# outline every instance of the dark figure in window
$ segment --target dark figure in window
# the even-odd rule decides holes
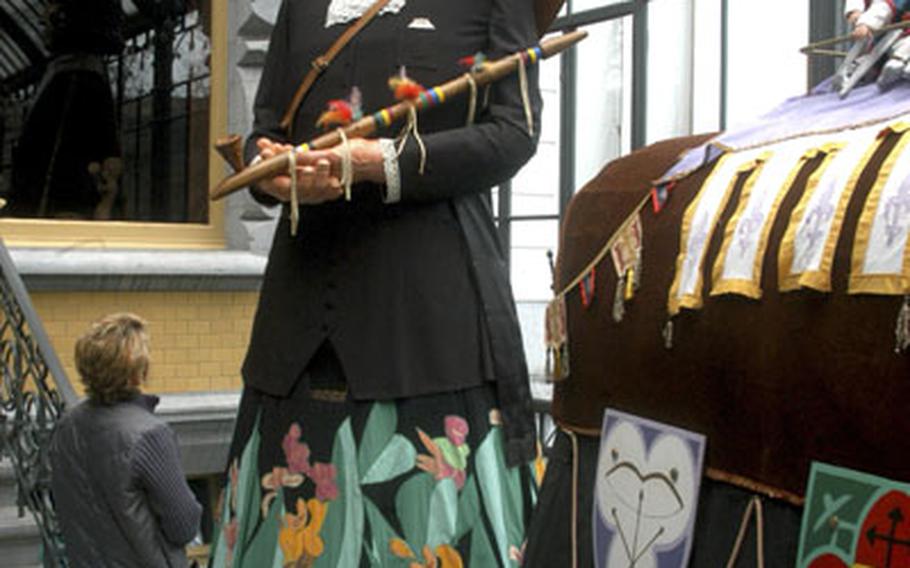
[[[9,203],[0,214],[19,217],[97,219],[110,218],[122,166],[114,104],[103,56],[120,52],[123,46],[122,30],[124,17],[119,0],[53,0],[48,6],[49,45],[52,56],[25,121],[14,155]]]

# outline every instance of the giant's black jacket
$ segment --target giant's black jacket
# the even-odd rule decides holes
[[[402,192],[399,204],[383,204],[380,187],[364,184],[355,188],[353,200],[302,208],[299,234],[291,238],[286,214],[277,227],[243,372],[247,385],[280,397],[288,393],[319,346],[329,340],[338,354],[353,397],[360,399],[388,399],[468,388],[487,380],[497,382],[507,442],[507,460],[513,464],[533,457],[534,438],[527,370],[505,262],[490,213],[489,188],[512,177],[534,152],[537,138],[528,134],[517,74],[494,84],[474,126],[465,126],[468,96],[420,114],[419,128],[427,153],[426,172],[418,174],[419,150],[412,138],[399,158]],[[532,0],[408,0],[400,13],[377,16],[343,51],[310,91],[295,119],[291,142],[300,143],[317,135],[313,126],[328,100],[346,97],[354,85],[362,91],[364,112],[375,111],[394,102],[386,81],[404,65],[410,77],[426,86],[442,83],[464,72],[457,59],[483,51],[492,59],[537,44]],[[324,27],[328,0],[286,0],[279,11],[255,105],[255,125],[247,146],[247,157],[255,155],[255,138],[287,139],[278,123],[311,61],[329,46],[348,24]],[[531,105],[538,130],[540,103],[535,69],[529,69]]]

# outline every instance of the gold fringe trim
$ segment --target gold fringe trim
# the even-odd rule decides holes
[[[696,197],[689,205],[684,215],[680,241],[680,249],[676,263],[676,269],[668,300],[668,311],[671,316],[675,316],[682,308],[695,309],[701,308],[703,304],[702,294],[704,285],[704,279],[702,269],[705,257],[720,217],[727,205],[740,174],[751,171],[750,178],[752,177],[759,163],[758,157],[745,162],[736,168],[735,172],[724,190],[723,195],[713,216],[710,220],[705,243],[700,253],[695,270],[697,271],[695,288],[690,292],[680,295],[680,289],[682,285],[683,269],[689,252],[688,247],[693,221],[704,195],[704,190],[720,173],[725,163],[731,158],[733,154],[726,154],[719,159],[715,168],[702,185]]]
[[[711,296],[727,293],[738,293],[751,298],[757,299],[761,297],[760,280],[763,252],[769,220],[773,222],[776,206],[780,199],[780,191],[762,229],[762,237],[756,251],[756,262],[758,273],[758,279],[754,267],[752,281],[736,279],[723,279],[723,273],[730,247],[735,239],[737,229],[744,212],[749,204],[753,189],[764,170],[765,165],[773,156],[773,152],[769,151],[756,158],[757,166],[745,183],[740,196],[736,211],[727,224],[721,250],[716,259],[712,271],[712,285]],[[784,184],[787,189],[790,184]]]
[[[851,272],[848,288],[848,294],[870,293],[874,294],[901,295],[910,293],[910,238],[904,246],[902,269],[901,274],[863,274],[863,268],[868,252],[873,224],[879,208],[882,192],[890,179],[898,160],[902,159],[910,142],[910,124],[905,123],[900,125],[901,129],[892,129],[891,132],[900,134],[901,138],[882,164],[863,209],[858,225],[852,253]]]
[[[781,244],[778,261],[778,282],[780,291],[791,291],[800,287],[803,274],[792,274],[791,269],[794,261],[796,233],[806,213],[806,209],[822,178],[830,166],[834,158],[843,148],[844,143],[828,144],[819,151],[825,155],[823,161],[809,178],[803,195],[791,214],[790,220]],[[834,232],[835,228],[832,224],[830,232]],[[877,147],[873,143],[870,148]],[[862,165],[867,162],[864,158]],[[867,157],[872,157],[869,153]]]

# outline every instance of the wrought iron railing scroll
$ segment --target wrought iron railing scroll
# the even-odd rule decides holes
[[[0,238],[0,457],[10,460],[17,483],[19,515],[24,516],[27,508],[34,517],[41,533],[45,566],[63,567],[67,565],[50,491],[50,468],[47,451],[53,428],[65,408],[76,404],[78,397],[68,379],[31,302],[30,298],[5,246]]]

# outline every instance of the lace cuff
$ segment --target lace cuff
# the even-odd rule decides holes
[[[387,204],[391,204],[399,202],[401,198],[401,185],[397,151],[394,140],[386,138],[380,138],[379,142],[383,160],[383,169],[386,179],[386,183],[383,195],[383,202]]]

